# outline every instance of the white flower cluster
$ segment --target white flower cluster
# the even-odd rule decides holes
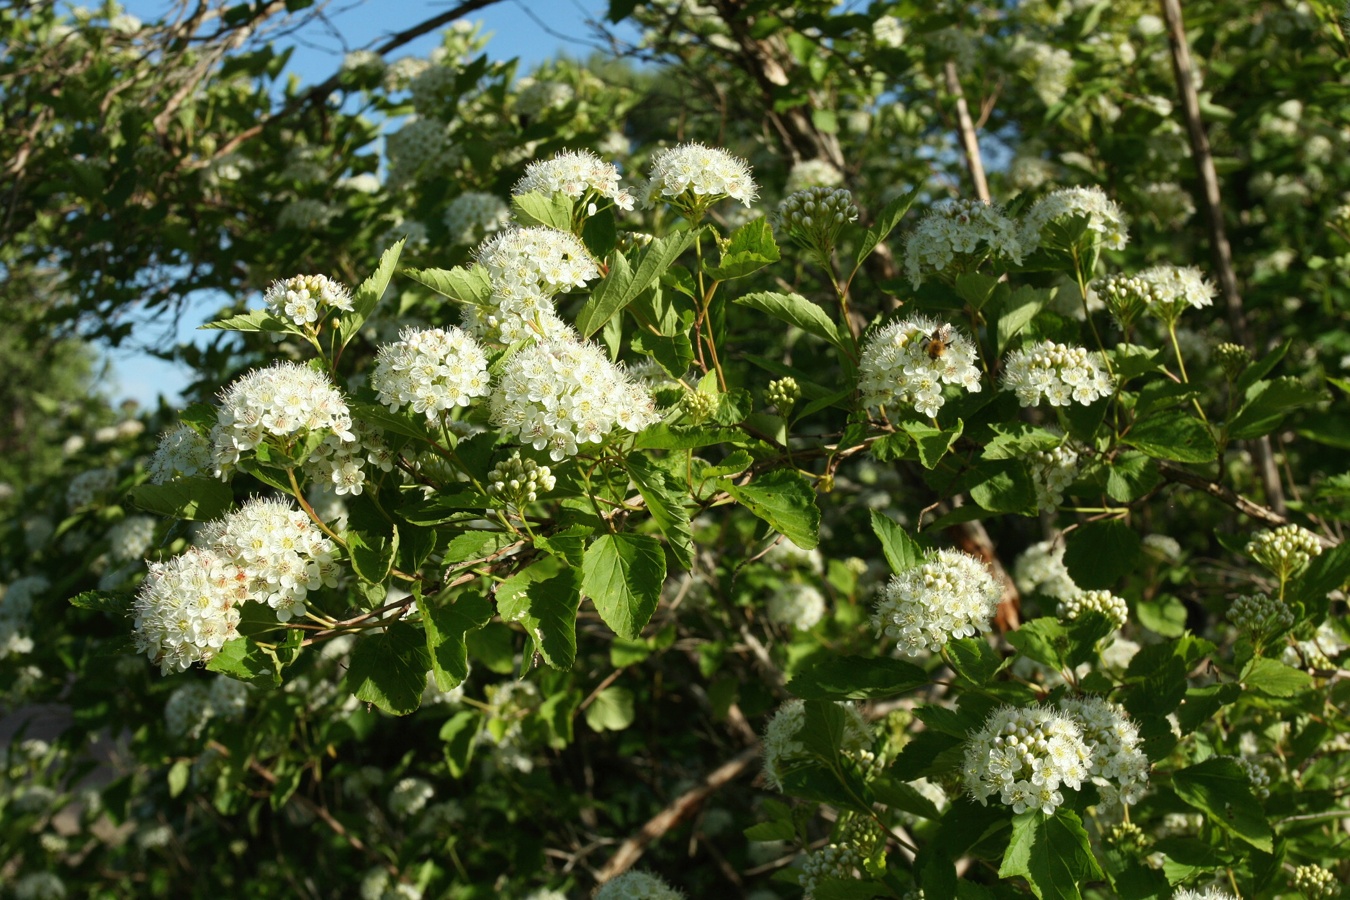
[[[1198,268],[1163,265],[1146,269],[1138,273],[1138,277],[1149,286],[1148,309],[1166,323],[1174,322],[1185,309],[1198,309],[1211,306],[1217,293],[1215,286],[1206,280]]]
[[[1142,798],[1149,781],[1150,764],[1142,749],[1138,729],[1123,707],[1099,697],[1087,696],[1082,698],[1060,700],[1061,709],[1074,718],[1082,733],[1082,738],[1090,753],[1089,770],[1092,781],[1100,787],[1104,806],[1111,807],[1118,801],[1130,806]]]
[[[399,819],[409,819],[423,810],[435,793],[433,786],[425,780],[417,777],[404,777],[392,788],[388,801],[389,810]]]
[[[369,870],[362,879],[359,889],[361,900],[423,900],[424,892],[414,884],[399,880],[384,868],[378,866]]]
[[[107,537],[109,545],[109,554],[114,561],[126,562],[143,558],[149,550],[153,543],[157,521],[154,517],[143,515],[133,515],[126,517],[110,528]]]
[[[981,391],[980,371],[975,364],[979,355],[974,344],[965,334],[921,315],[889,324],[870,336],[862,349],[859,367],[859,385],[865,406],[876,409],[889,405],[912,406],[921,414],[935,416],[944,404],[943,384],[957,385],[970,392]]]
[[[999,206],[976,200],[946,199],[934,204],[905,241],[905,267],[911,283],[917,289],[928,274],[950,279],[960,274],[973,271],[989,257],[1020,263],[1023,256],[1023,247],[1015,226]]]
[[[1087,405],[1110,394],[1113,388],[1112,378],[1105,371],[1099,353],[1050,341],[1041,341],[1013,352],[1005,358],[1003,389],[1014,391],[1022,407],[1036,406],[1045,398],[1053,406],[1066,406],[1073,402]]]
[[[821,159],[810,159],[794,163],[789,173],[784,189],[784,194],[788,195],[812,188],[836,188],[842,185],[844,181],[843,173],[831,162]]]
[[[897,17],[890,15],[884,15],[877,18],[872,24],[872,34],[874,42],[879,46],[889,48],[897,48],[903,45],[906,36],[906,32],[903,22]]]
[[[797,882],[804,892],[804,900],[812,900],[821,881],[826,879],[855,880],[857,872],[862,869],[865,861],[860,848],[850,843],[832,843],[804,854],[799,859],[800,871]]]
[[[216,475],[224,479],[245,452],[252,451],[273,436],[285,444],[319,430],[330,431],[344,441],[354,441],[350,413],[341,395],[325,375],[305,365],[289,362],[280,362],[270,367],[253,371],[238,379],[222,392],[217,422],[212,432],[213,456]]]
[[[574,201],[583,201],[589,204],[588,214],[595,214],[597,198],[605,198],[622,210],[632,210],[634,205],[634,197],[619,184],[620,176],[616,167],[587,150],[561,152],[547,160],[536,160],[528,165],[524,176],[517,182],[512,191],[514,195],[536,192],[549,195],[560,192]]]
[[[1331,900],[1341,893],[1340,883],[1332,871],[1317,865],[1296,865],[1290,877],[1290,886],[1309,900]]]
[[[1041,42],[1021,40],[1013,51],[1013,59],[1030,79],[1035,93],[1047,107],[1053,106],[1061,101],[1069,89],[1069,77],[1072,73],[1074,64],[1072,56],[1068,51]]]
[[[530,79],[522,79],[518,84],[520,90],[516,99],[516,114],[522,117],[534,118],[550,110],[563,108],[575,98],[575,92],[571,86],[562,82],[534,81]]]
[[[163,563],[149,563],[149,574],[142,583],[133,604],[135,645],[138,652],[144,652],[151,661],[159,663],[163,674],[182,671],[197,661],[208,661],[236,634],[240,615],[239,606],[248,598],[247,577],[238,566],[215,553],[191,547],[186,552]]]
[[[1061,599],[1056,614],[1062,621],[1074,621],[1091,612],[1099,613],[1107,619],[1115,630],[1123,628],[1128,619],[1128,607],[1124,599],[1106,590],[1085,590]]]
[[[327,227],[341,212],[337,206],[319,200],[308,198],[301,198],[290,201],[282,208],[277,217],[277,223],[279,227],[303,231],[320,231]]]
[[[180,737],[199,738],[208,721],[214,718],[230,721],[239,720],[246,708],[249,690],[248,685],[223,676],[213,679],[208,687],[197,681],[190,682],[179,687],[170,696],[165,706],[164,716],[167,730],[170,735]]]
[[[370,463],[385,472],[391,472],[394,467],[394,456],[384,439],[382,430],[359,420],[353,423],[352,432],[356,440],[347,441],[334,434],[328,434],[302,467],[314,487],[329,486],[337,496],[363,494],[366,477],[365,464]]]
[[[109,468],[95,468],[80,473],[74,476],[68,486],[66,498],[69,509],[74,510],[89,506],[104,498],[115,488],[117,481],[116,472]]]
[[[31,652],[34,646],[32,638],[26,634],[30,627],[31,614],[35,598],[50,588],[50,582],[44,576],[22,576],[7,586],[0,585],[0,659],[13,655],[22,655]]]
[[[433,119],[416,119],[386,137],[386,152],[388,156],[388,180],[393,184],[401,184],[413,180],[422,172],[449,166],[454,159],[455,154],[444,123]]]
[[[264,302],[273,315],[288,320],[301,327],[311,326],[327,316],[332,310],[351,311],[353,307],[351,294],[346,286],[323,275],[299,275],[287,279],[275,281],[264,294]]]
[[[67,889],[63,880],[56,873],[46,872],[31,872],[13,882],[13,895],[16,900],[66,900]]]
[[[1269,787],[1271,780],[1269,773],[1259,760],[1245,756],[1227,757],[1233,759],[1244,772],[1248,779],[1254,792],[1258,798],[1265,799],[1269,797],[1270,793]]]
[[[370,50],[356,50],[346,54],[340,68],[341,74],[359,77],[377,77],[385,71],[386,65],[382,55]]]
[[[447,106],[455,97],[455,83],[460,71],[456,67],[432,64],[411,79],[408,86],[414,109],[420,116],[433,117],[447,111]]]
[[[1203,892],[1190,889],[1181,889],[1174,894],[1173,900],[1239,900],[1220,888],[1211,886]]]
[[[1273,634],[1286,630],[1294,625],[1295,621],[1294,613],[1282,599],[1261,593],[1243,596],[1234,601],[1227,614],[1228,619],[1236,628],[1259,636]]]
[[[163,484],[178,477],[189,477],[214,473],[215,466],[210,442],[184,423],[180,424],[160,435],[158,446],[147,467],[149,479],[154,484]]]
[[[489,493],[499,496],[509,505],[518,509],[526,503],[534,502],[539,494],[548,492],[554,488],[556,481],[549,466],[542,466],[530,459],[521,457],[519,451],[514,451],[512,456],[499,463],[490,471],[487,479]]]
[[[762,741],[764,778],[769,785],[780,792],[783,788],[783,776],[796,766],[807,762],[810,758],[798,736],[806,721],[805,704],[801,699],[792,699],[782,704],[766,726]],[[844,714],[844,730],[841,740],[841,751],[846,754],[870,762],[871,732],[861,711],[852,703],[838,703]]]
[[[779,588],[769,599],[767,607],[767,614],[770,621],[778,625],[791,628],[797,631],[808,631],[821,621],[825,611],[825,599],[822,593],[812,585],[797,583],[788,583]]]
[[[1261,565],[1283,580],[1304,567],[1312,558],[1321,554],[1323,547],[1315,534],[1297,525],[1291,524],[1260,532],[1246,545],[1245,552]]]
[[[380,402],[394,412],[405,406],[435,422],[442,412],[469,405],[475,397],[486,396],[490,389],[487,357],[475,340],[460,328],[438,329],[419,329],[408,327],[401,332],[399,341],[380,346],[370,385],[378,392]]]
[[[739,201],[748,208],[759,192],[746,162],[722,150],[708,147],[699,143],[689,143],[658,151],[652,156],[650,176],[643,192],[648,207],[655,206],[662,198],[675,205],[695,209],[702,209],[721,199],[730,198]]]
[[[1142,538],[1141,547],[1147,553],[1160,560],[1170,562],[1179,562],[1184,554],[1179,542],[1173,536],[1157,533],[1151,533]]]
[[[601,273],[581,240],[571,233],[544,227],[530,227],[505,230],[483,243],[477,250],[478,261],[488,272],[492,292],[486,305],[469,304],[464,307],[463,322],[465,328],[480,338],[508,344],[533,338],[558,338],[568,333],[568,328],[557,315],[550,298],[559,293],[583,286]]]
[[[225,518],[207,523],[200,536],[201,544],[240,569],[249,599],[266,603],[277,611],[277,618],[283,622],[305,614],[307,593],[322,586],[336,587],[338,567],[334,560],[334,546],[304,513],[282,500],[255,498]]]
[[[594,900],[683,900],[685,894],[672,888],[661,879],[643,870],[630,870],[616,876],[597,888],[593,896]]]
[[[769,547],[762,557],[763,562],[777,569],[787,571],[798,569],[805,569],[819,575],[824,573],[824,558],[818,547],[808,550],[801,547],[786,537],[782,537]]]
[[[1079,456],[1070,443],[1066,442],[1048,450],[1033,450],[1028,455],[1027,460],[1030,467],[1039,509],[1043,511],[1052,511],[1058,508],[1063,499],[1063,493],[1076,479],[1079,469]]]
[[[1057,190],[1038,200],[1029,210],[1022,221],[1021,244],[1028,252],[1041,244],[1043,231],[1047,224],[1071,216],[1087,217],[1089,231],[1095,232],[1102,245],[1113,250],[1122,250],[1128,242],[1128,230],[1121,208],[1098,187],[1070,188]]]
[[[1164,228],[1178,228],[1185,224],[1197,211],[1191,193],[1175,182],[1159,182],[1148,184],[1143,192],[1152,214]]]
[[[428,60],[416,57],[403,57],[388,63],[385,70],[383,86],[386,90],[392,92],[406,89],[414,78],[432,64]]]
[[[880,638],[896,641],[897,650],[915,657],[925,650],[938,652],[949,640],[988,631],[1002,592],[986,564],[974,557],[956,550],[941,549],[926,551],[923,562],[894,576],[883,590],[873,617],[873,624]]]
[[[444,214],[444,221],[453,243],[466,246],[477,243],[508,225],[510,221],[510,209],[500,198],[493,194],[476,191],[471,191],[459,195],[448,205]]]
[[[1017,813],[1036,808],[1049,816],[1063,803],[1062,786],[1078,791],[1091,772],[1091,753],[1074,718],[1051,708],[1036,706],[1021,708],[1006,705],[995,710],[968,742],[965,750],[963,772],[966,790],[985,806],[989,797],[994,796]]]
[[[658,421],[654,400],[646,388],[632,381],[624,371],[610,362],[602,349],[592,343],[556,338],[527,347],[510,357],[491,397],[491,418],[504,432],[539,450],[548,449],[554,462],[576,454],[582,445],[597,444],[618,427],[635,433]]]
[[[1282,661],[1291,666],[1325,669],[1334,669],[1338,667],[1333,660],[1350,647],[1331,623],[1327,620],[1318,627],[1311,640],[1299,640],[1292,646],[1286,648],[1281,657]]]
[[[839,188],[815,187],[796,191],[785,198],[776,211],[774,225],[782,233],[787,235],[802,246],[827,256],[833,248],[843,226],[858,219],[858,211],[849,192]]]
[[[1066,543],[1061,539],[1042,541],[1032,545],[1016,559],[1013,569],[1014,580],[1020,592],[1024,594],[1039,593],[1049,598],[1061,600],[1079,593],[1081,589],[1074,583],[1063,561]]]

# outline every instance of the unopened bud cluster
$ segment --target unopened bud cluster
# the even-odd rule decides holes
[[[719,404],[719,396],[699,391],[691,391],[684,394],[681,400],[681,407],[691,424],[697,425],[708,421],[717,411]]]
[[[546,493],[554,488],[556,480],[548,466],[539,465],[529,458],[523,459],[517,450],[511,457],[497,464],[488,474],[488,488],[490,493],[500,497],[509,505],[518,508],[537,499],[539,494]]]
[[[1053,406],[1068,406],[1071,402],[1087,405],[1110,394],[1113,388],[1112,380],[1105,370],[1099,353],[1050,341],[1041,341],[1013,352],[1005,359],[1003,389],[1014,391],[1022,407],[1036,406],[1045,398]]]
[[[1062,599],[1057,608],[1057,616],[1064,621],[1074,621],[1089,613],[1099,613],[1111,623],[1114,629],[1123,628],[1128,618],[1128,607],[1124,599],[1106,590],[1086,590]]]
[[[1234,343],[1224,342],[1217,345],[1214,350],[1214,356],[1227,379],[1235,380],[1251,361],[1251,354],[1245,347]]]
[[[1149,839],[1142,829],[1132,822],[1121,822],[1112,826],[1107,833],[1106,839],[1109,846],[1123,851],[1132,856],[1140,856],[1149,844]]]
[[[1292,524],[1260,532],[1246,545],[1245,552],[1282,581],[1305,566],[1312,558],[1321,554],[1322,546],[1316,535],[1304,528]]]
[[[1228,619],[1238,629],[1258,637],[1280,633],[1293,626],[1295,619],[1294,613],[1286,603],[1277,597],[1271,597],[1263,593],[1258,593],[1253,595],[1243,596],[1234,601],[1228,612]]]
[[[630,870],[614,877],[598,888],[594,895],[594,900],[684,900],[684,894],[672,888],[660,878],[642,870]]]
[[[821,259],[828,259],[844,226],[857,220],[858,211],[849,192],[845,189],[826,187],[811,187],[793,193],[784,199],[777,210],[775,224],[778,230],[806,249],[816,253]]]
[[[1300,865],[1295,867],[1290,879],[1290,886],[1309,900],[1330,900],[1340,894],[1340,885],[1336,877],[1331,871],[1316,865]]]
[[[786,414],[795,404],[800,397],[800,387],[793,377],[785,377],[770,382],[765,393],[765,398],[768,404],[777,407],[781,414]]]
[[[1076,479],[1079,471],[1079,455],[1067,442],[1048,450],[1037,450],[1030,453],[1028,459],[1036,492],[1038,508],[1043,511],[1053,511],[1061,504],[1064,492]]]
[[[264,294],[264,301],[270,311],[279,318],[285,319],[302,328],[313,328],[333,310],[350,311],[354,308],[350,292],[346,286],[323,275],[298,275],[290,278],[274,282]]]
[[[1270,774],[1260,762],[1254,758],[1243,756],[1237,756],[1232,758],[1246,774],[1253,790],[1257,797],[1264,799],[1268,798],[1270,794],[1269,786],[1271,781]]]
[[[1128,329],[1149,304],[1151,296],[1150,284],[1140,277],[1135,275],[1116,274],[1104,277],[1092,283],[1092,288],[1122,329]]]
[[[1078,791],[1090,773],[1091,754],[1075,718],[1048,707],[1036,706],[1021,708],[1005,705],[994,711],[966,745],[963,774],[966,790],[984,806],[992,795],[1019,814],[1033,808],[1050,816],[1063,803],[1062,786]]]

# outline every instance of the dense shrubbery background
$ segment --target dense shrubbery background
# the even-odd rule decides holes
[[[662,896],[613,878],[637,865],[693,897],[1008,897],[1340,897],[1346,869],[1345,591],[1350,260],[1346,38],[1339,7],[1323,2],[1186,3],[1184,67],[1163,6],[1134,2],[700,4],[613,1],[611,19],[633,18],[645,37],[628,55],[551,62],[528,74],[488,59],[468,2],[427,23],[445,34],[430,60],[400,56],[401,37],[355,54],[323,85],[280,87],[287,39],[266,37],[285,12],[247,3],[150,24],[121,13],[14,4],[0,12],[3,34],[3,451],[0,455],[0,673],[9,739],[0,768],[0,891],[19,896],[499,897]],[[505,289],[480,247],[511,220],[582,240],[595,270],[552,298],[558,312],[645,387],[607,439],[560,451],[511,432],[495,399],[430,415],[390,406],[383,361],[408,328],[478,327],[493,386],[535,349],[487,321]],[[210,521],[286,493],[328,531],[333,558],[288,627],[266,603],[240,602],[238,632],[207,664],[165,673],[133,645],[131,612],[151,566],[222,538]],[[331,424],[243,451],[220,481],[208,450],[192,472],[162,442],[213,438],[242,376],[282,361],[336,384],[369,451],[360,493],[315,490],[348,460]],[[192,365],[185,409],[112,409],[93,387],[100,344],[153,339],[155,325],[201,296],[227,296],[213,344],[162,351]],[[989,723],[1009,720],[1095,743],[1091,777],[1063,762],[1059,799],[1025,803],[982,790],[996,743]],[[671,147],[697,141],[746,161],[759,194],[648,196]],[[583,149],[617,165],[631,197],[514,192],[532,162]],[[1017,372],[1042,340],[1085,348],[1105,388],[1037,403]],[[355,292],[308,329],[269,285],[321,272]],[[904,630],[899,611],[931,620],[936,650]],[[919,384],[929,365],[971,366],[942,385]],[[984,192],[1007,212],[1006,233],[982,222]],[[1096,206],[1053,215],[1071,186]],[[511,497],[509,470],[549,474]],[[1153,266],[1199,267],[1203,283]]]

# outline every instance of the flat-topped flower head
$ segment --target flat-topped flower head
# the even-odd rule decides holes
[[[582,240],[569,232],[546,227],[512,228],[501,232],[484,242],[477,250],[477,261],[487,269],[494,293],[513,291],[534,290],[548,297],[576,288],[581,288],[600,275],[598,267]]]
[[[1098,187],[1058,189],[1035,202],[1022,221],[1021,244],[1027,253],[1041,245],[1045,226],[1052,222],[1078,216],[1087,218],[1089,231],[1094,235],[1094,241],[1109,249],[1122,250],[1128,242],[1128,229],[1121,208]]]
[[[323,275],[299,275],[287,279],[275,281],[264,294],[264,302],[273,315],[291,322],[302,328],[313,328],[334,310],[351,311],[353,307],[352,295],[346,286]]]
[[[824,595],[812,585],[792,582],[785,584],[774,593],[768,601],[767,612],[769,619],[776,624],[798,631],[808,631],[821,621],[824,615],[826,606]]]
[[[991,259],[1021,263],[1023,248],[1013,221],[1004,214],[1001,207],[978,200],[946,199],[936,203],[907,238],[905,245],[905,264],[908,277],[917,290],[926,276],[933,275],[950,282],[958,275],[975,271],[985,261]]]
[[[401,332],[399,341],[381,346],[370,384],[378,393],[380,402],[393,411],[408,407],[434,421],[445,411],[469,405],[475,398],[489,394],[488,360],[482,349],[472,337],[460,329],[420,329],[408,327]]]
[[[1042,541],[1032,545],[1016,559],[1013,569],[1013,576],[1018,589],[1024,594],[1039,593],[1050,598],[1063,600],[1082,591],[1072,579],[1063,560],[1066,545],[1062,539]]]
[[[652,207],[663,201],[696,218],[718,201],[728,198],[736,200],[748,207],[759,193],[749,167],[745,161],[722,150],[708,147],[699,143],[689,143],[658,151],[652,156],[650,176],[643,192],[647,206]]]
[[[980,371],[976,364],[978,356],[974,343],[963,333],[944,323],[922,316],[916,316],[887,325],[870,336],[862,349],[859,370],[859,385],[865,405],[869,408],[912,406],[922,415],[935,416],[944,404],[943,385],[956,385],[969,392],[981,391]]]
[[[411,121],[386,138],[386,150],[388,157],[388,181],[393,184],[402,184],[413,180],[423,173],[432,173],[449,166],[456,159],[457,153],[451,142],[446,125],[438,120],[424,118]]]
[[[561,193],[573,200],[589,204],[587,215],[593,215],[598,209],[600,200],[606,200],[623,210],[632,210],[635,198],[619,184],[620,176],[616,167],[587,150],[561,151],[550,159],[533,161],[527,166],[526,173],[514,186],[512,193],[518,195],[535,192],[547,195]]]
[[[1022,407],[1036,406],[1044,399],[1054,406],[1068,406],[1071,402],[1087,405],[1102,397],[1109,396],[1113,388],[1112,380],[1105,370],[1099,353],[1050,341],[1041,341],[1012,352],[1005,358],[1003,389],[1014,391]]]
[[[467,246],[479,243],[490,235],[508,226],[510,219],[510,209],[502,199],[493,194],[475,191],[470,191],[458,196],[447,206],[444,216],[444,222],[454,243]]]
[[[355,441],[349,409],[343,397],[326,375],[306,365],[290,362],[280,362],[270,367],[250,372],[238,379],[222,392],[217,422],[212,432],[213,458],[217,476],[224,477],[237,464],[242,454],[253,450],[266,441],[287,445],[317,431],[326,431],[345,441]]]
[[[1175,322],[1186,309],[1199,309],[1211,306],[1218,289],[1206,279],[1198,268],[1163,265],[1149,268],[1139,272],[1138,277],[1149,286],[1147,310],[1165,323],[1170,324]]]
[[[895,642],[898,650],[910,656],[918,656],[924,651],[939,652],[949,640],[989,631],[1002,592],[986,564],[971,555],[949,549],[926,551],[923,562],[894,576],[881,593],[873,618],[873,624],[880,638]]]
[[[1052,708],[1040,706],[1021,708],[1005,705],[992,712],[981,729],[974,733],[966,744],[963,769],[966,791],[984,806],[992,796],[1019,813],[1036,809],[1050,816],[1063,802],[1062,787],[1078,791],[1090,775],[1092,755],[1079,725],[1073,717]]]
[[[194,663],[209,661],[237,632],[240,605],[248,598],[248,577],[235,563],[213,551],[190,547],[186,552],[163,563],[151,563],[132,605],[134,620],[134,642],[137,650],[159,665],[163,674],[182,671]]]
[[[492,420],[508,434],[540,451],[547,449],[554,462],[576,454],[583,446],[601,443],[613,431],[620,429],[635,433],[658,421],[654,400],[648,390],[610,362],[600,346],[570,338],[545,339],[510,356],[491,397]]]
[[[1060,708],[1074,719],[1090,752],[1089,769],[1091,780],[1098,786],[1105,806],[1109,807],[1118,802],[1130,806],[1141,799],[1148,784],[1150,764],[1142,749],[1138,728],[1123,707],[1095,695],[1080,698],[1067,698],[1060,701]]]
[[[246,503],[237,511],[223,519],[210,522],[200,535],[199,542],[217,556],[238,567],[248,598],[272,606],[281,622],[304,615],[306,594],[323,586],[336,587],[338,570],[334,558],[334,545],[305,514],[285,501],[257,498]]]

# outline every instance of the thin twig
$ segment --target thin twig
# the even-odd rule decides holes
[[[991,197],[983,166],[974,124],[959,79],[957,68],[954,60],[948,60],[944,68],[947,91],[955,100],[958,119],[959,132],[968,168],[977,196],[985,203],[990,203]]]

